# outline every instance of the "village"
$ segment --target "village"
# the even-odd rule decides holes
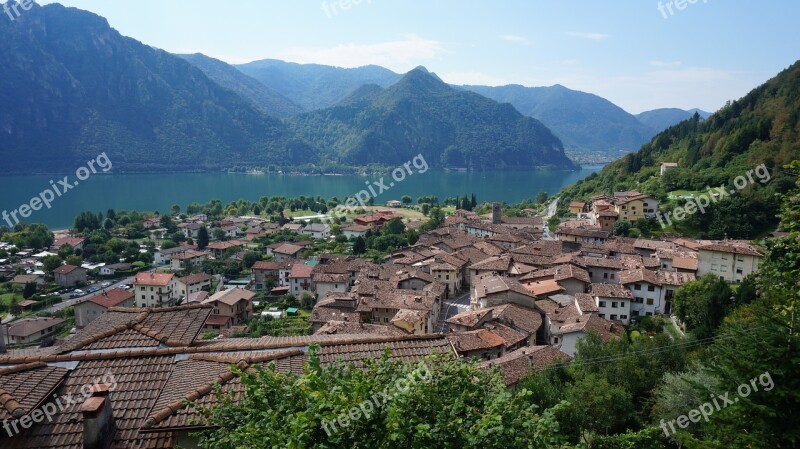
[[[569,203],[569,217],[551,231],[544,216],[509,217],[503,214],[503,204],[494,203],[486,215],[458,208],[434,227],[404,217],[400,200],[354,216],[351,221],[337,223],[290,221],[276,223],[259,216],[229,216],[215,221],[200,213],[176,219],[175,227],[187,239],[175,247],[140,249],[143,261],[49,266],[47,259],[63,253],[68,263],[90,244],[90,238],[71,232],[60,233],[48,250],[38,252],[1,243],[8,257],[0,261],[0,273],[9,278],[5,288],[53,291],[51,304],[30,299],[16,303],[3,322],[0,385],[10,385],[23,379],[42,379],[19,390],[1,390],[9,420],[42,406],[52,391],[63,386],[75,387],[108,371],[127,380],[111,401],[99,391],[96,410],[74,410],[56,416],[54,422],[28,425],[29,439],[67,434],[76,444],[110,424],[123,431],[123,439],[140,444],[166,438],[192,448],[191,433],[200,414],[187,400],[210,405],[217,400],[211,385],[219,382],[227,392],[239,387],[227,367],[234,363],[241,369],[273,363],[284,372],[301,372],[310,347],[318,345],[325,364],[340,360],[357,363],[376,358],[388,347],[395,359],[413,361],[434,353],[479,360],[483,369],[499,369],[507,386],[512,387],[532,372],[569,361],[576,353],[579,341],[592,333],[607,342],[633,331],[643,339],[663,331],[675,340],[682,337],[681,323],[672,314],[672,297],[680,287],[708,274],[735,285],[757,270],[764,250],[744,240],[705,241],[682,238],[654,240],[613,235],[617,221],[653,220],[660,207],[654,198],[634,191],[594,197],[589,203]],[[398,232],[414,231],[415,243],[388,251],[381,261],[357,256],[354,249],[365,237],[399,226]],[[104,406],[132,410],[114,423],[86,419]],[[144,233],[156,241],[168,233],[163,216],[143,220]],[[313,251],[317,242],[343,241],[351,254]],[[234,265],[236,277],[209,268],[223,262]],[[83,412],[84,429],[66,432]]]

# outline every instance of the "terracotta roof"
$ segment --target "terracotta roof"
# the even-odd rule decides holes
[[[657,276],[661,284],[666,285],[676,286],[680,286],[685,284],[696,280],[696,275],[693,273],[682,273],[660,270],[657,272]]]
[[[6,332],[8,336],[27,337],[42,331],[53,326],[57,326],[65,321],[59,318],[25,318],[13,322],[7,325]]]
[[[289,278],[298,278],[302,279],[311,277],[314,267],[310,265],[302,264],[295,264],[292,268],[290,273]]]
[[[118,289],[111,289],[111,290],[101,293],[90,298],[86,301],[105,307],[106,309],[117,306],[122,303],[135,297],[134,291]]]
[[[211,281],[212,277],[210,274],[204,273],[196,273],[198,274],[193,274],[182,278],[178,278],[178,281],[186,285],[192,285],[206,282]]]
[[[233,306],[243,300],[248,301],[255,297],[255,293],[246,289],[232,288],[231,289],[219,291],[204,301],[204,304],[208,304],[216,302],[220,302],[228,305]]]
[[[637,268],[639,269],[622,271],[619,276],[620,284],[625,285],[641,282],[645,282],[654,285],[662,285],[655,271],[653,271],[643,268]]]
[[[469,328],[474,328],[485,318],[492,313],[493,308],[487,308],[474,311],[468,311],[460,313],[446,320],[447,323],[465,326]]]
[[[634,298],[631,291],[623,285],[619,284],[591,284],[590,289],[590,294],[597,297],[609,298],[630,299]]]
[[[252,267],[253,270],[278,270],[278,267],[279,268],[277,263],[272,261],[257,261]]]
[[[492,308],[492,320],[500,322],[510,326],[527,332],[536,335],[543,322],[542,316],[540,312],[532,309],[515,304],[505,304]]]
[[[504,346],[506,342],[502,337],[486,329],[478,329],[480,330],[448,334],[447,338],[458,353],[470,352],[480,350],[485,350],[499,348]]]
[[[698,251],[707,251],[720,252],[753,256],[758,257],[763,257],[763,253],[753,245],[746,242],[723,241],[725,242],[719,242],[706,245],[700,247]]]
[[[286,255],[293,255],[298,253],[303,250],[303,247],[289,243],[285,243],[273,249],[273,253],[276,253]]]
[[[551,346],[528,346],[516,350],[496,359],[481,363],[480,368],[485,369],[499,368],[503,376],[506,385],[514,385],[527,376],[532,372],[543,370],[555,364],[570,361],[570,356]]]
[[[138,273],[135,279],[134,284],[138,285],[153,286],[167,286],[174,279],[175,275],[171,273],[146,273]]]
[[[62,382],[69,370],[59,367],[51,367],[43,363],[31,363],[0,369],[0,421],[18,419],[39,407]]]
[[[54,275],[55,274],[68,274],[74,271],[75,270],[80,268],[80,267],[69,265],[63,265],[53,270]]]
[[[600,336],[606,342],[612,339],[621,336],[624,332],[623,327],[605,319],[601,318],[595,314],[581,315],[572,322],[565,322],[561,327],[559,331],[560,334],[579,332],[593,332]]]
[[[595,300],[593,296],[589,294],[585,293],[576,293],[575,297],[579,310],[580,308],[581,313],[586,314],[599,311]]]

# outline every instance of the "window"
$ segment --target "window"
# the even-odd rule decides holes
[[[614,314],[613,313],[610,317],[610,320],[617,320],[618,316]]]
[[[647,305],[652,305],[654,304],[654,300],[652,298],[648,298],[647,301]]]
[[[629,319],[628,318],[628,316],[626,315],[620,315],[620,319],[623,320]]]
[[[737,274],[743,274],[743,272],[741,268],[737,268],[736,271]]]
[[[718,271],[718,265],[716,264],[712,264],[711,269],[713,271]]]
[[[647,287],[649,292],[654,292],[655,290],[655,286],[651,285]]]
[[[610,307],[614,308],[617,308],[618,306],[618,302],[612,302],[612,306]]]
[[[606,307],[606,301],[599,301],[599,307]]]
[[[615,274],[613,273],[611,273],[610,277],[612,280],[615,279]]]
[[[604,273],[604,279],[608,279],[608,273]]]
[[[641,284],[635,284],[634,289],[637,290],[641,290]]]

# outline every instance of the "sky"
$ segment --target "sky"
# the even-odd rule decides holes
[[[698,108],[713,112],[730,100],[738,99],[800,58],[800,2],[789,0],[762,1],[744,0],[513,0],[491,2],[483,0],[292,0],[60,0],[61,4],[88,10],[105,17],[115,29],[146,44],[176,53],[202,53],[234,64],[269,58],[347,67],[375,64],[403,73],[421,64],[451,84],[550,86],[556,84],[606,97],[632,114],[661,107]]]

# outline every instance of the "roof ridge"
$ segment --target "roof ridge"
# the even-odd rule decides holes
[[[37,368],[46,367],[47,365],[42,362],[36,362],[32,363],[22,364],[6,368],[0,369],[0,376],[5,375],[12,374],[29,370]]]
[[[20,403],[9,393],[4,389],[0,388],[0,404],[15,418],[20,418],[27,413]]]
[[[199,309],[208,308],[212,308],[214,307],[206,304],[189,304],[187,305],[183,305],[170,307],[156,308],[139,308],[117,307],[110,308],[109,311],[128,313],[134,313],[138,312],[145,313],[160,313],[178,311]]]

